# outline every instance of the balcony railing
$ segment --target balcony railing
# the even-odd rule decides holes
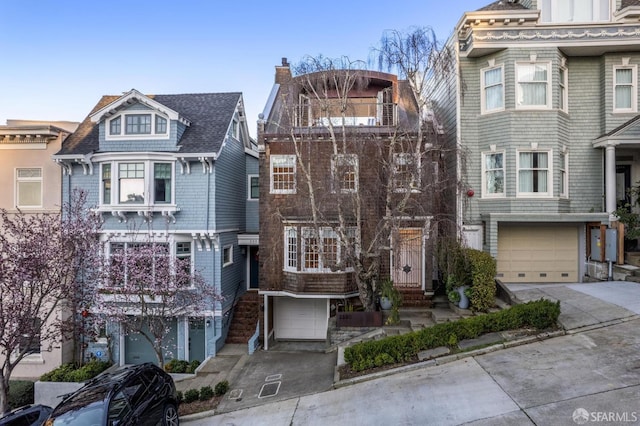
[[[328,127],[330,124],[334,126],[393,126],[397,124],[397,104],[391,103],[365,102],[358,102],[355,100],[347,106],[344,114],[339,107],[334,105],[329,106],[329,111],[324,110],[317,105],[301,104],[297,107],[296,125],[300,127]]]

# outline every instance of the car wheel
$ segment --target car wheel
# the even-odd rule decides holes
[[[175,405],[171,404],[167,404],[164,408],[163,413],[163,423],[162,421],[163,426],[179,426],[179,418],[177,410]]]

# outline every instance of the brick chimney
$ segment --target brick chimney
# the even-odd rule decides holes
[[[290,67],[286,57],[282,57],[282,65],[276,66],[275,83],[278,84],[282,84],[288,82],[292,77]]]

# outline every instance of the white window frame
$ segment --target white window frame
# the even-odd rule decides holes
[[[561,150],[559,153],[559,171],[560,183],[559,194],[561,198],[569,198],[569,153],[565,150]]]
[[[559,109],[564,112],[568,114],[568,68],[565,66],[560,66],[558,76],[559,80],[558,84],[559,92]]]
[[[232,121],[231,126],[231,134],[235,139],[239,140],[239,122],[238,120],[234,118]]]
[[[106,119],[104,128],[105,140],[117,140],[162,139],[169,139],[170,135],[170,131],[171,121],[168,116],[154,111],[142,110],[131,110]],[[127,133],[126,127],[127,125],[127,116],[136,116],[138,115],[149,115],[151,120],[150,127],[150,133]],[[157,124],[158,118],[166,119],[166,132],[157,132]],[[120,133],[111,133],[111,122],[120,119]]]
[[[155,207],[158,209],[165,207],[175,206],[175,182],[176,178],[175,167],[175,161],[171,160],[156,159],[127,159],[129,158],[110,161],[103,161],[100,166],[100,191],[99,198],[100,206],[117,208],[118,207],[125,207],[132,210],[136,210],[140,207]],[[121,203],[120,198],[119,175],[119,164],[143,163],[144,167],[144,201],[140,203]],[[171,168],[170,200],[159,202],[155,201],[155,164],[170,164]],[[111,176],[110,181],[111,185],[110,196],[110,203],[106,203],[104,199],[104,187],[103,172],[105,164],[110,164],[111,170]]]
[[[19,208],[31,209],[36,208],[42,208],[43,206],[44,181],[43,180],[43,167],[17,167],[15,170],[15,206]],[[24,182],[24,184],[31,183],[40,183],[40,189],[39,200],[38,204],[29,205],[20,203],[20,187]],[[35,170],[39,171],[39,176],[29,177],[20,177],[20,172],[26,170]]]
[[[637,65],[633,65],[615,65],[613,68],[613,74],[612,78],[613,82],[613,113],[633,113],[637,112]],[[630,85],[631,95],[631,104],[630,108],[618,108],[617,106],[616,89],[618,85],[617,80],[617,70],[630,69],[632,72],[632,80]]]
[[[544,23],[552,23],[575,24],[601,22],[610,22],[611,18],[612,10],[615,10],[615,5],[614,0],[592,0],[591,9],[592,16],[590,20],[576,20],[572,17],[569,19],[560,19],[560,15],[561,11],[560,7],[561,3],[568,3],[569,8],[577,8],[585,9],[581,4],[576,4],[576,0],[538,0],[538,8],[541,10],[540,21]],[[607,6],[607,12],[604,17],[600,14],[602,6]]]
[[[259,199],[259,175],[257,174],[251,174],[247,175],[247,200],[252,201],[258,201]],[[253,179],[257,179],[258,183],[258,196],[254,197],[253,198],[252,191],[252,181]]]
[[[504,64],[500,64],[502,65],[493,66],[481,69],[481,114],[485,114],[497,112],[505,110],[505,91]],[[502,104],[500,107],[489,109],[486,106],[486,92],[488,88],[486,82],[486,73],[495,70],[500,68],[501,72],[501,81],[489,87],[494,87],[500,86],[502,94]]]
[[[222,261],[223,267],[226,267],[233,264],[234,263],[233,258],[233,245],[227,245],[223,247],[222,252]]]
[[[421,157],[413,153],[393,153],[393,180],[394,178],[393,186],[395,192],[405,192],[409,191],[413,193],[419,193],[422,185],[421,181],[422,177],[421,164]],[[400,182],[397,175],[399,166],[404,166],[408,164],[415,164],[415,169],[417,172],[416,181],[413,186],[409,185],[410,189],[405,187],[405,181]]]
[[[297,186],[297,174],[296,155],[271,155],[270,160],[270,193],[275,194],[295,194]],[[293,177],[292,188],[280,189],[282,188],[274,188],[274,167],[277,165],[281,165],[287,167],[291,167],[292,171],[291,173]]]
[[[284,226],[284,270],[286,271],[297,272],[298,268],[298,232],[296,227],[288,226]]]
[[[332,192],[349,193],[357,193],[359,189],[359,162],[357,154],[335,154],[332,158],[331,163],[333,179],[332,180]],[[342,179],[343,175],[339,173],[341,168],[352,167],[352,172],[354,176],[354,188],[346,188],[342,185],[346,182]]]
[[[515,63],[515,71],[516,93],[515,99],[516,109],[525,110],[529,110],[550,109],[552,104],[551,67],[551,63],[544,61],[521,61]],[[521,84],[540,84],[543,82],[537,81],[520,81],[520,77],[521,73],[520,68],[522,66],[532,66],[530,65],[543,66],[546,68],[545,94],[546,100],[546,104],[530,105],[520,103],[521,91]]]
[[[505,151],[493,151],[491,152],[483,152],[481,160],[482,160],[482,198],[504,198],[506,195],[506,156]],[[493,171],[498,171],[502,170],[503,185],[502,192],[490,193],[487,187],[487,173]],[[490,170],[486,168],[486,157],[495,155],[502,155],[502,169],[492,169]]]
[[[553,195],[553,150],[533,149],[516,150],[516,196],[522,198],[551,198]],[[520,154],[526,153],[547,154],[547,192],[528,192],[520,191],[520,174],[521,170],[520,163]],[[538,167],[534,170],[546,170]]]

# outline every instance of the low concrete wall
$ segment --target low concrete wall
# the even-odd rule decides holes
[[[71,382],[47,382],[37,381],[34,385],[34,400],[35,404],[41,404],[54,407],[59,403],[64,395],[75,391],[82,387],[85,383]]]

